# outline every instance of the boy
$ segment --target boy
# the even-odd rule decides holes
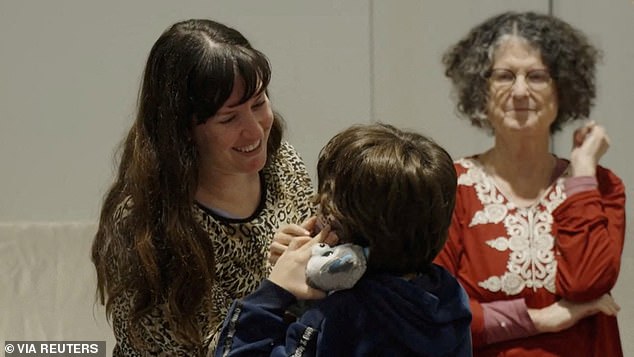
[[[336,135],[321,151],[318,163],[318,196],[321,220],[331,224],[315,237],[301,236],[293,237],[284,253],[277,260],[270,275],[254,293],[233,303],[224,324],[215,356],[471,356],[471,341],[469,327],[471,317],[465,292],[449,272],[431,263],[444,244],[454,205],[456,185],[456,175],[451,157],[443,148],[424,136],[381,123],[353,126]],[[352,288],[333,292],[329,294],[311,287],[306,282],[306,265],[314,245],[332,237],[334,232],[340,243],[352,243],[369,249],[366,272]],[[287,323],[284,318],[284,311],[298,300],[311,300],[320,298],[293,323]]]

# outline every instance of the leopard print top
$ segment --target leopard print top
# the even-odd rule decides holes
[[[310,202],[313,192],[310,178],[301,159],[290,144],[284,142],[271,164],[264,168],[261,176],[266,189],[259,207],[251,217],[244,219],[226,219],[195,203],[193,207],[197,219],[212,240],[215,252],[217,282],[206,299],[211,299],[212,311],[199,311],[198,320],[202,336],[206,337],[200,349],[211,355],[214,351],[218,334],[227,311],[234,299],[240,298],[254,290],[270,271],[270,267],[267,261],[268,249],[275,231],[281,224],[299,223],[314,214],[314,207]],[[178,343],[164,316],[166,310],[165,306],[158,306],[141,320],[143,335],[139,337],[149,346],[149,350],[141,351],[136,350],[131,343],[128,317],[133,294],[131,292],[114,301],[112,318],[116,344],[113,351],[113,356],[192,356],[200,353]]]

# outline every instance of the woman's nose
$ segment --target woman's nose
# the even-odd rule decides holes
[[[248,110],[248,111],[245,115],[243,130],[246,133],[252,136],[256,136],[260,134],[262,130],[261,118],[252,110]]]
[[[529,88],[525,78],[524,76],[517,76],[511,88],[513,96],[518,97],[523,97],[528,95]]]

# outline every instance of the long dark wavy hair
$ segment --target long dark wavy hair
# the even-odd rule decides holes
[[[117,175],[103,202],[98,229],[92,247],[92,259],[97,271],[99,301],[106,306],[107,316],[112,319],[113,300],[130,293],[134,297],[129,318],[134,329],[141,318],[159,304],[165,305],[168,322],[178,339],[187,344],[200,344],[202,339],[194,316],[214,284],[214,252],[211,241],[194,218],[193,204],[198,182],[199,158],[192,136],[192,126],[202,123],[215,114],[231,94],[236,77],[246,83],[242,103],[266,89],[270,80],[271,70],[267,57],[257,50],[237,31],[214,21],[194,19],[176,23],[164,32],[152,47],[146,65],[138,100],[137,116],[124,142]],[[283,130],[283,121],[276,113],[268,144],[269,162],[280,146]]]
[[[320,152],[317,166],[318,182],[318,193],[316,199],[322,214],[330,220],[341,241],[353,243],[371,248],[368,263],[368,271],[401,275],[428,271],[431,263],[445,243],[454,208],[457,180],[452,158],[444,149],[429,138],[417,133],[400,130],[388,124],[376,123],[352,126],[333,137]]]
[[[442,59],[445,69],[445,75],[451,79],[457,99],[457,111],[468,118],[474,126],[492,130],[487,120],[486,105],[489,96],[488,79],[493,62],[494,54],[500,44],[509,36],[516,36],[526,40],[529,45],[538,50],[556,85],[559,108],[557,116],[550,129],[552,134],[561,129],[563,124],[571,120],[588,118],[596,96],[595,67],[601,54],[589,41],[584,34],[567,23],[553,16],[531,12],[506,12],[490,18],[475,27],[462,39],[447,50]]]

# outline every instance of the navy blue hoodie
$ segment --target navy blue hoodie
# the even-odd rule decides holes
[[[295,300],[293,295],[266,279],[256,291],[243,299],[234,302],[225,320],[217,347],[216,356],[459,356],[472,356],[470,329],[471,316],[467,295],[454,277],[441,267],[434,265],[431,273],[409,280],[386,274],[365,274],[352,289],[334,292],[311,306],[297,321],[289,324],[283,320],[284,312]]]

